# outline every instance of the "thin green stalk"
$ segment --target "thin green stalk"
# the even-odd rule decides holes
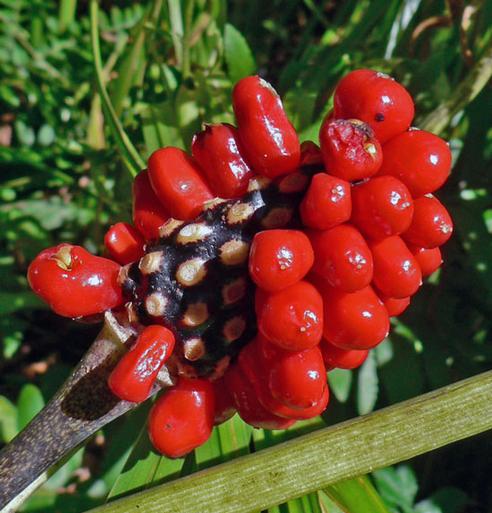
[[[408,459],[471,436],[492,429],[492,370],[438,390],[381,410],[372,414],[347,421],[329,428],[322,429],[296,439],[130,496],[91,510],[91,513],[120,513],[142,511],[149,513],[180,513],[197,511],[197,504],[201,513],[224,511],[231,513],[247,513],[264,509],[291,499]]]
[[[192,25],[195,2],[194,0],[187,0],[185,12],[185,20],[184,35],[182,39],[182,46],[183,48],[182,53],[183,57],[182,68],[183,77],[185,78],[189,76],[191,71],[190,44],[190,34]]]
[[[71,25],[74,20],[77,6],[77,0],[61,0],[59,8],[59,29],[60,33],[65,32],[67,28]]]
[[[183,63],[183,41],[184,37],[183,22],[181,7],[181,0],[168,0],[169,19],[171,28],[171,36],[174,48],[177,67],[182,69]]]
[[[482,90],[492,77],[492,40],[485,49],[481,58],[468,73],[466,77],[457,87],[450,98],[438,107],[420,122],[418,126],[429,131],[436,133],[441,133],[450,123],[455,115],[465,108]]]
[[[117,116],[121,115],[124,100],[127,96],[130,89],[136,82],[138,75],[137,71],[143,65],[145,58],[143,54],[148,25],[149,23],[153,25],[158,21],[162,7],[163,0],[154,0],[149,10],[145,13],[133,32],[132,37],[133,43],[128,53],[125,57],[118,71],[118,77],[115,81],[112,97],[113,106]]]
[[[106,121],[110,128],[120,152],[122,160],[132,176],[136,176],[140,170],[145,167],[145,163],[134,146],[131,142],[123,128],[115,112],[104,84],[103,73],[99,42],[98,19],[98,0],[90,0],[90,20],[92,49],[98,90],[101,97],[102,105]]]

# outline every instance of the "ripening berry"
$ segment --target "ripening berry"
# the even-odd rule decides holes
[[[334,111],[335,117],[348,119],[353,118],[359,119],[370,125],[379,141],[384,143],[393,137],[407,130],[410,126],[414,116],[414,104],[411,96],[404,87],[386,74],[367,69],[360,69],[347,74],[337,85],[334,96]]]
[[[349,220],[351,216],[352,206],[350,184],[345,180],[323,173],[319,173],[314,175],[301,203],[300,208],[301,218],[304,226],[319,230],[326,230]]]
[[[181,149],[173,147],[167,147],[156,150],[150,157],[148,163],[149,176],[152,187],[159,200],[174,218],[182,220],[193,220],[203,209],[204,203],[212,199],[213,195],[202,177],[201,172],[196,162]]]
[[[325,339],[322,339],[320,343],[319,348],[321,351],[324,362],[328,371],[336,368],[345,369],[354,369],[360,367],[368,357],[369,351],[367,350],[349,350],[340,348],[332,344]]]
[[[369,285],[373,276],[373,260],[371,252],[365,240],[357,229],[350,225],[344,224],[325,231],[310,231],[309,235],[314,251],[314,259],[313,272],[322,277],[331,286],[346,292],[353,292]]]
[[[323,160],[322,156],[321,151],[318,145],[312,141],[305,141],[301,143],[300,150],[301,151],[300,164],[301,167],[306,166],[319,166],[321,169],[323,166]]]
[[[408,188],[414,198],[436,191],[445,183],[450,173],[452,158],[450,149],[446,142],[432,133],[421,130],[411,130],[396,136],[385,144],[383,150],[383,162],[379,175],[391,175],[402,181]]]
[[[153,240],[159,238],[159,228],[168,220],[170,216],[161,203],[155,194],[150,183],[148,171],[144,170],[135,177],[133,184],[133,221],[135,226],[146,240]]]
[[[381,293],[378,294],[386,309],[390,317],[395,317],[400,315],[407,309],[410,304],[410,297],[398,298],[394,298],[388,297]]]
[[[322,398],[326,384],[326,371],[320,349],[316,346],[310,349],[298,352],[283,352],[276,360],[271,362],[271,366],[268,370],[268,385],[273,397],[289,407],[296,409],[303,409],[315,406]]]
[[[120,222],[110,227],[104,238],[104,243],[112,259],[123,265],[129,264],[138,260],[143,256],[144,252],[145,241],[139,231],[131,225],[127,223]]]
[[[430,249],[443,245],[450,237],[453,230],[453,224],[449,213],[439,200],[432,195],[428,195],[414,200],[414,213],[410,227],[401,236],[407,243],[424,248]]]
[[[254,174],[243,157],[243,153],[236,128],[228,124],[216,124],[214,125],[206,125],[204,130],[194,135],[192,143],[192,155],[205,174],[208,184],[215,195],[224,198],[237,198],[246,192],[249,180]]]
[[[289,287],[278,292],[264,294],[261,304],[257,306],[258,313],[257,317],[259,330],[263,336],[273,343],[284,349],[292,351],[299,351],[310,348],[318,344],[321,338],[323,323],[323,303],[320,295],[314,286],[305,281],[300,281]]]
[[[273,178],[296,171],[300,163],[300,144],[298,136],[294,128],[288,119],[279,96],[269,83],[257,76],[249,76],[239,81],[234,87],[232,100],[234,112],[237,120],[239,137],[248,163],[254,171],[269,178]]]
[[[312,266],[314,258],[311,244],[308,238],[303,232],[296,230],[283,230],[279,229],[260,232],[256,234],[251,245],[249,261],[249,271],[251,277],[258,287],[271,292],[279,291],[296,283],[304,277]]]
[[[156,450],[170,458],[177,458],[182,457],[207,441],[212,431],[214,423],[214,391],[211,383],[203,379],[194,379],[180,378],[177,384],[166,391],[156,401],[150,412],[148,428],[150,438]]]
[[[399,234],[407,230],[411,223],[413,215],[413,200],[406,186],[397,179],[391,176],[382,176],[373,178],[367,182],[356,185],[352,190],[352,221],[365,236],[375,240]]]
[[[123,400],[138,403],[147,399],[160,370],[173,352],[175,341],[173,333],[165,327],[158,325],[146,326],[139,335],[133,347],[121,358],[108,378],[108,386],[117,397]]]
[[[122,304],[122,291],[118,281],[118,275],[121,268],[119,264],[111,260],[93,255],[81,247],[64,243],[57,246],[43,250],[30,264],[27,275],[29,284],[33,291],[47,303],[53,311],[62,316],[75,318],[98,314]]]
[[[411,245],[407,245],[417,261],[421,269],[423,278],[429,276],[435,272],[439,268],[443,262],[441,252],[439,247],[428,249]]]
[[[226,384],[224,376],[213,382],[213,386],[215,395],[214,424],[215,426],[223,423],[232,417],[237,412],[234,404],[234,400]]]
[[[294,424],[295,420],[280,417],[272,413],[262,406],[258,399],[258,396],[253,386],[245,376],[237,364],[233,364],[226,372],[224,376],[225,382],[232,396],[239,415],[242,420],[254,427],[271,430],[280,429],[286,429]]]
[[[402,239],[396,235],[371,244],[371,250],[373,255],[374,265],[374,275],[373,280],[378,290],[388,297],[401,299],[415,294],[422,283],[422,276],[420,268],[416,260]]]
[[[325,313],[324,332],[324,337],[331,343],[343,349],[366,350],[374,347],[384,340],[389,331],[389,316],[384,306],[370,286],[352,293],[347,293],[331,288],[326,288],[322,292]]]
[[[373,176],[380,168],[382,161],[382,149],[380,143],[374,138],[372,129],[365,123],[356,119],[336,119],[322,124],[319,135],[321,149],[326,170],[329,174],[343,179],[347,181],[356,181]]]

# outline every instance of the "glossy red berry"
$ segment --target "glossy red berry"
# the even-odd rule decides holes
[[[293,172],[300,166],[300,145],[297,133],[287,117],[279,96],[269,83],[257,76],[249,76],[239,81],[234,87],[232,100],[234,112],[237,120],[239,135],[247,161],[255,172],[271,178]]]
[[[320,349],[316,346],[310,349],[299,352],[283,352],[276,360],[271,362],[271,366],[268,373],[268,385],[273,397],[289,407],[296,409],[304,409],[313,407],[321,401],[326,385],[326,371]]]
[[[224,198],[237,198],[246,192],[249,180],[254,175],[243,157],[243,153],[236,128],[228,124],[216,124],[214,125],[206,125],[205,129],[194,136],[192,143],[192,155],[205,174],[208,184],[215,195]]]
[[[395,317],[400,315],[407,309],[410,304],[410,297],[398,298],[394,298],[388,297],[381,293],[378,294],[385,307],[390,317]]]
[[[281,291],[272,293],[266,293],[258,312],[258,327],[263,336],[273,343],[284,349],[292,351],[299,351],[313,347],[318,344],[321,338],[323,325],[323,303],[320,295],[314,286],[305,281],[301,281]]]
[[[329,285],[346,292],[352,292],[364,288],[371,282],[373,275],[373,260],[371,252],[365,240],[357,229],[350,225],[344,224],[325,231],[311,231],[309,235],[313,248],[315,257],[313,272],[325,279]]]
[[[443,261],[440,249],[437,247],[429,249],[419,247],[411,245],[407,245],[417,261],[421,269],[423,277],[427,277],[434,273],[441,265]]]
[[[384,306],[370,286],[352,293],[346,293],[329,287],[323,291],[323,299],[325,312],[324,337],[332,344],[345,349],[365,350],[373,348],[385,338],[389,331],[389,316]]]
[[[104,244],[110,255],[113,259],[122,265],[128,264],[138,260],[143,256],[145,241],[139,231],[131,225],[127,223],[120,222],[110,227],[104,238]]]
[[[406,186],[399,180],[391,176],[380,176],[352,188],[352,221],[365,236],[374,239],[381,239],[393,235],[397,235],[407,230],[411,223],[413,215],[413,200]]]
[[[300,206],[300,213],[303,224],[308,227],[320,230],[326,230],[349,220],[351,216],[352,206],[350,184],[345,180],[323,173],[319,173],[313,176],[309,188],[305,194]]]
[[[157,325],[146,326],[139,335],[134,345],[119,361],[109,377],[108,386],[117,397],[123,400],[138,403],[147,399],[154,383],[161,368],[171,355],[174,349],[175,339],[173,333],[165,327]]]
[[[281,359],[287,352],[277,348],[260,336],[242,349],[238,359],[238,364],[241,371],[248,381],[251,384],[260,404],[268,411],[276,416],[288,419],[300,420],[312,418],[320,414],[326,407],[328,403],[329,397],[328,387],[326,385],[326,376],[324,375],[322,383],[318,383],[322,388],[322,392],[318,400],[314,402],[313,398],[306,397],[309,392],[309,386],[305,391],[302,401],[313,403],[305,408],[292,408],[284,402],[274,397],[269,385],[269,376],[271,369],[275,362]],[[270,353],[274,352],[274,359],[265,358],[262,349],[266,343],[270,346]],[[316,385],[310,391],[316,395]],[[296,397],[301,397],[303,392],[299,391]]]
[[[280,417],[272,413],[260,404],[257,394],[253,386],[244,375],[237,364],[233,364],[227,371],[225,375],[225,381],[230,391],[239,415],[244,421],[254,427],[273,430],[278,429],[286,429],[294,424],[295,420]]]
[[[355,119],[336,119],[322,123],[319,136],[321,149],[325,166],[328,173],[348,181],[355,181],[370,177],[378,171],[382,163],[382,149],[380,143],[374,138],[372,129],[367,124]]]
[[[150,438],[156,450],[170,458],[176,458],[183,457],[192,450],[206,442],[212,431],[214,423],[214,393],[212,384],[208,381],[201,379],[192,379],[180,378],[179,382],[158,398],[150,413],[148,429]]]
[[[449,213],[439,200],[433,196],[429,195],[419,198],[414,201],[414,213],[411,224],[407,231],[402,234],[403,239],[410,244],[424,248],[434,248],[443,244],[450,238],[453,230],[453,224]]]
[[[394,176],[403,182],[408,188],[413,197],[418,197],[435,191],[445,183],[450,173],[452,159],[451,152],[445,141],[432,133],[421,130],[411,130],[398,135],[386,143],[383,148],[384,158],[379,174]]]
[[[213,195],[203,178],[197,163],[182,150],[174,147],[166,147],[155,151],[150,157],[148,163],[149,177],[154,191],[161,202],[173,217],[182,220],[190,220],[194,218],[202,211],[204,203],[212,199]]]
[[[151,186],[147,169],[137,175],[133,184],[133,221],[135,226],[146,240],[154,240],[159,238],[159,228],[168,220],[170,216],[155,194]]]
[[[217,425],[221,424],[231,418],[236,412],[236,408],[234,404],[234,400],[230,390],[228,388],[224,377],[223,377],[213,382],[215,397],[214,424]]]
[[[414,116],[414,104],[410,95],[404,87],[387,75],[373,70],[361,69],[350,73],[343,78],[336,87],[334,98],[334,113],[337,118],[356,118],[368,123],[374,131],[377,139],[382,143],[403,132],[409,128]]]
[[[94,315],[119,306],[122,302],[122,292],[118,280],[120,265],[108,259],[92,255],[81,247],[68,244],[61,244],[43,251],[33,260],[28,269],[28,280],[32,290],[46,302],[54,312],[60,315],[73,318]]]
[[[369,351],[367,350],[349,350],[340,348],[330,343],[323,338],[319,346],[327,371],[337,368],[344,369],[354,369],[360,367],[368,357]]]
[[[374,261],[374,275],[373,279],[376,286],[383,294],[389,297],[401,299],[415,294],[422,282],[422,276],[420,268],[416,260],[402,239],[396,235],[371,244],[371,249]]]
[[[271,292],[282,290],[299,281],[307,274],[313,263],[314,258],[311,244],[308,238],[303,232],[295,230],[283,230],[279,229],[260,232],[256,234],[251,245],[249,261],[249,271],[251,277],[258,287]]]

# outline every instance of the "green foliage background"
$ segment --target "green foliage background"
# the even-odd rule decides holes
[[[417,127],[435,109],[446,104],[492,44],[492,1],[388,0],[328,1],[298,0],[180,0],[101,2],[100,21],[103,77],[118,118],[143,159],[161,145],[187,146],[202,122],[233,121],[229,98],[234,81],[256,71],[272,82],[284,98],[285,106],[302,139],[316,139],[320,120],[329,107],[336,80],[355,67],[372,67],[389,73],[405,84],[417,100]],[[72,0],[0,0],[0,444],[9,442],[52,395],[97,333],[97,326],[79,324],[56,317],[29,291],[24,274],[31,259],[43,248],[68,240],[101,253],[103,233],[112,222],[131,219],[129,163],[121,158],[111,131],[104,122],[101,100],[96,87],[87,2]],[[323,419],[282,434],[253,433],[236,419],[216,432],[210,443],[184,462],[169,462],[152,453],[145,435],[135,438],[145,420],[145,407],[105,428],[86,448],[78,451],[24,506],[24,511],[79,512],[115,496],[280,441],[288,437],[388,405],[488,369],[492,361],[492,236],[492,89],[489,84],[469,103],[465,97],[455,110],[438,118],[442,136],[449,140],[455,159],[451,178],[439,196],[449,208],[456,224],[456,234],[444,249],[445,266],[426,283],[406,313],[394,325],[394,331],[358,372],[336,371],[329,374],[334,397]],[[370,477],[390,511],[421,513],[491,512],[492,439],[486,435],[375,473]],[[342,511],[322,492],[271,510],[285,512]],[[353,513],[371,509],[345,509]]]

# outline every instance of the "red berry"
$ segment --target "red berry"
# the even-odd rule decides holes
[[[119,263],[125,265],[138,260],[143,256],[145,242],[138,230],[128,223],[119,222],[109,228],[104,238],[104,243],[111,257]]]
[[[284,349],[292,351],[299,351],[310,348],[318,344],[321,338],[323,323],[323,303],[321,297],[315,287],[306,281],[301,281],[281,291],[272,293],[266,293],[263,301],[259,308],[258,317],[258,326],[260,331],[268,340]]]
[[[215,195],[225,198],[237,198],[246,192],[249,180],[254,175],[242,155],[243,154],[236,128],[228,124],[217,124],[215,125],[206,125],[205,129],[194,136],[192,143],[192,155],[203,171],[210,187]]]
[[[157,325],[146,326],[139,335],[133,347],[120,360],[110,375],[108,381],[109,388],[120,399],[136,403],[141,402],[148,398],[154,383],[161,368],[171,355],[174,349],[175,339],[173,333],[165,327]]]
[[[322,154],[326,169],[328,173],[348,181],[355,181],[370,177],[378,171],[382,162],[382,149],[380,143],[374,138],[372,130],[367,124],[355,119],[337,119],[326,121],[322,124],[319,135]]]
[[[414,200],[414,213],[411,225],[406,232],[402,234],[403,239],[410,244],[424,248],[434,248],[443,244],[450,238],[453,230],[453,224],[449,213],[439,200],[432,195],[428,195]]]
[[[283,352],[276,360],[271,362],[271,366],[268,373],[268,385],[273,397],[289,407],[296,409],[304,409],[313,407],[321,401],[326,384],[326,371],[320,349],[316,346],[310,349],[299,352]]]
[[[148,429],[150,438],[156,450],[170,458],[177,458],[182,457],[197,447],[206,442],[212,432],[214,420],[214,391],[211,383],[202,379],[190,379],[180,378],[178,384],[171,388],[158,398],[150,412]]]
[[[396,236],[392,236],[375,243],[371,245],[374,262],[374,283],[378,289],[385,295],[389,297],[401,299],[415,294],[422,282],[422,276],[420,268],[416,260],[406,245],[400,237]]]
[[[273,430],[276,429],[286,429],[295,423],[295,420],[282,418],[266,410],[260,403],[256,392],[252,385],[246,378],[236,363],[228,369],[225,375],[225,381],[231,393],[239,415],[244,421],[254,427]]]
[[[234,404],[234,400],[229,389],[226,384],[225,378],[223,377],[213,382],[213,386],[215,394],[214,424],[217,425],[221,424],[231,418],[236,413],[236,409]]]
[[[423,278],[429,276],[435,272],[439,268],[443,261],[440,249],[438,247],[430,249],[423,248],[411,245],[407,245],[417,261],[421,269]]]
[[[413,214],[413,200],[407,188],[402,182],[391,176],[380,176],[353,187],[352,192],[353,209],[352,221],[360,230],[366,236],[373,239],[379,239],[393,235],[397,235],[407,230],[411,223]]]
[[[300,149],[301,153],[300,162],[300,166],[308,166],[319,165],[321,168],[323,165],[323,160],[321,152],[319,146],[312,141],[305,141],[301,143]]]
[[[321,351],[324,362],[328,371],[336,368],[347,369],[354,369],[360,367],[367,358],[369,351],[367,350],[349,350],[340,348],[330,343],[323,338],[319,347]]]
[[[410,297],[400,298],[394,298],[388,297],[381,293],[378,294],[385,307],[390,317],[395,317],[401,315],[407,308],[410,304]]]
[[[350,184],[346,181],[322,172],[313,176],[309,188],[305,194],[300,206],[300,212],[303,224],[308,227],[320,230],[326,230],[349,220],[351,215],[352,206]]]
[[[335,91],[334,100],[334,113],[337,118],[356,118],[368,123],[374,131],[377,139],[382,143],[403,132],[409,128],[414,116],[414,106],[412,98],[403,86],[385,74],[366,69],[361,69],[352,72],[345,76],[339,83]]]
[[[251,277],[258,287],[273,292],[286,288],[301,280],[307,273],[312,266],[314,257],[310,241],[303,232],[295,230],[284,230],[278,229],[256,233],[251,246],[249,262],[249,270]]]
[[[239,367],[242,373],[252,386],[260,404],[268,411],[281,418],[300,420],[312,418],[320,414],[327,407],[329,396],[328,388],[326,385],[326,375],[324,374],[322,383],[318,382],[322,389],[319,399],[310,406],[305,408],[293,408],[273,396],[268,382],[268,378],[271,368],[275,361],[277,361],[288,352],[280,350],[260,336],[241,350],[238,360]],[[272,361],[264,357],[262,346],[269,345],[275,356]],[[303,402],[314,402],[304,394]],[[316,395],[316,389],[310,391]],[[297,397],[303,394],[299,392]],[[309,390],[304,391],[309,393]]]
[[[386,309],[370,286],[352,293],[347,293],[331,288],[326,288],[323,292],[323,299],[325,312],[324,335],[329,342],[344,349],[353,349],[360,350],[371,349],[381,342],[387,335],[389,331],[389,318]]]
[[[155,151],[150,157],[148,162],[149,176],[154,191],[161,202],[174,218],[185,220],[192,220],[202,211],[204,203],[211,200],[213,196],[206,183],[201,176],[199,166],[183,150],[173,147],[166,147]]]
[[[235,86],[233,92],[233,108],[237,120],[239,135],[246,158],[253,170],[265,176],[272,178],[295,171],[300,165],[300,143],[296,132],[286,115],[279,96],[269,83],[257,76],[249,76],[239,81]]]
[[[412,196],[417,197],[433,192],[442,186],[447,179],[450,173],[452,159],[451,152],[445,141],[432,133],[421,130],[412,130],[398,135],[385,144],[383,150],[383,164],[378,174],[395,176],[407,186]]]
[[[168,213],[164,208],[155,194],[149,181],[148,171],[144,170],[138,174],[133,183],[133,221],[135,226],[145,238],[147,240],[159,239],[159,229],[170,217]]]
[[[314,231],[309,233],[315,256],[313,272],[325,279],[329,285],[346,292],[353,292],[369,285],[373,276],[373,260],[371,252],[363,237],[357,229],[347,224],[343,224],[322,232]]]
[[[55,247],[44,250],[33,260],[28,269],[28,280],[32,290],[44,300],[57,314],[68,317],[81,317],[97,314],[118,306],[122,303],[122,292],[118,280],[120,265],[108,259],[92,255],[81,247],[68,244],[61,244]]]

